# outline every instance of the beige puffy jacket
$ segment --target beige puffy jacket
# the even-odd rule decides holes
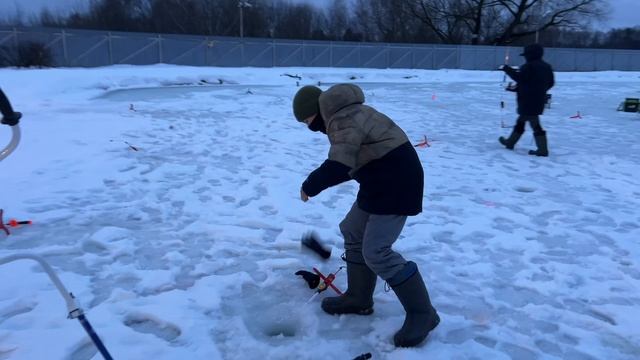
[[[404,131],[385,115],[368,106],[363,104],[365,99],[362,90],[357,86],[350,84],[339,84],[333,86],[321,94],[319,101],[321,115],[325,122],[326,130],[331,145],[328,158],[341,163],[351,168],[351,176],[365,165],[373,160],[379,159],[408,140]]]

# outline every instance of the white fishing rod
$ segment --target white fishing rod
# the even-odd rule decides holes
[[[0,259],[0,266],[18,260],[34,260],[42,267],[65,301],[69,319],[78,319],[82,326],[85,330],[94,344],[105,360],[111,360],[113,359],[85,316],[83,311],[76,303],[74,295],[68,291],[53,269],[42,257],[30,254],[15,254]]]
[[[12,153],[18,145],[20,141],[21,137],[21,133],[20,128],[18,124],[11,126],[12,132],[12,136],[11,140],[7,146],[3,149],[0,152],[0,161],[2,160]]]
[[[8,145],[3,148],[0,152],[0,161],[1,161],[12,153],[17,147],[20,141],[21,135],[20,128],[18,124],[22,114],[18,112],[14,112],[9,101],[3,91],[0,88],[0,112],[2,116],[1,124],[4,124],[10,126],[12,130],[12,137]]]
[[[500,98],[500,116],[501,128],[508,128],[511,126],[506,126],[504,122],[505,101],[504,96],[504,90],[508,89],[506,88],[507,75],[505,71],[503,74],[502,82],[500,86],[502,90]],[[509,55],[510,49],[508,46],[505,51],[504,64],[499,68],[504,71],[503,66],[509,66],[509,60],[510,56]]]
[[[0,258],[0,266],[18,260],[34,260],[43,268],[65,301],[69,319],[78,319],[94,344],[105,360],[113,360],[113,359],[85,316],[83,310],[78,306],[72,293],[68,291],[53,269],[42,257],[26,253],[24,254],[16,254]],[[0,153],[0,161],[10,155],[18,145],[20,140],[20,129],[18,123],[21,117],[21,113],[14,112],[9,101],[3,91],[0,88],[0,111],[3,117],[0,123],[12,127],[12,138],[10,142]],[[2,212],[0,210],[0,225],[4,225],[1,220],[1,216]]]

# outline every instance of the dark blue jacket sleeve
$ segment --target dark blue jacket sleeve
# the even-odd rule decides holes
[[[331,160],[325,160],[323,164],[311,173],[307,178],[302,185],[302,189],[308,196],[312,197],[317,195],[324,190],[330,187],[334,186],[351,179],[349,172],[351,168],[339,162]]]
[[[504,72],[512,79],[517,82],[518,82],[520,77],[518,71],[507,65],[505,65],[505,66],[503,69]]]
[[[518,70],[516,70],[509,66],[505,66],[504,70],[508,76],[519,84],[523,83],[527,83],[531,81],[532,75],[532,71],[531,67],[528,63],[524,63]]]

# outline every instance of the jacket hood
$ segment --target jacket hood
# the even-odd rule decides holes
[[[363,104],[365,100],[364,94],[360,87],[352,84],[337,84],[322,93],[319,100],[321,114],[325,121],[329,119],[340,110],[348,106],[356,104]]]
[[[542,58],[544,54],[544,50],[542,46],[538,44],[530,44],[532,45],[528,45],[524,48],[524,52],[520,55],[525,57],[525,58],[528,62],[542,59]]]

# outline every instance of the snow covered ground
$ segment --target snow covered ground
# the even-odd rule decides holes
[[[160,65],[144,67],[123,66],[96,69],[0,70],[0,84],[23,116],[21,145],[0,164],[0,208],[5,209],[5,218],[32,219],[34,224],[0,236],[0,257],[27,252],[44,256],[81,303],[98,334],[115,359],[350,359],[368,351],[376,359],[640,359],[640,115],[614,111],[624,97],[639,97],[640,73],[558,73],[552,107],[541,120],[549,134],[550,158],[526,156],[533,143],[530,128],[512,153],[496,142],[515,120],[514,97],[501,89],[502,73],[492,72],[286,68],[272,69],[191,68]],[[394,349],[391,339],[405,315],[395,295],[378,282],[374,315],[331,317],[321,311],[318,298],[305,306],[312,293],[293,272],[315,266],[328,273],[341,266],[342,244],[337,225],[355,199],[358,183],[350,182],[328,190],[306,204],[299,201],[299,188],[306,175],[325,159],[328,149],[327,139],[294,121],[290,107],[297,81],[303,84],[354,82],[363,86],[368,103],[393,118],[416,144],[426,136],[432,146],[417,148],[425,170],[424,213],[409,220],[396,249],[418,263],[443,321],[420,349]],[[78,322],[66,319],[64,301],[34,262],[18,261],[0,267],[0,359],[100,359]],[[314,229],[334,247],[331,260],[324,263],[300,250],[300,235]],[[0,127],[0,147],[9,142],[10,129]],[[345,289],[345,273],[338,274],[337,285]],[[284,75],[301,75],[301,81]],[[579,111],[582,119],[570,119]]]

